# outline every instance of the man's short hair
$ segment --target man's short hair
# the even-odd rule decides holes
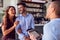
[[[26,7],[26,4],[23,2],[21,2],[17,4],[17,6],[22,5],[25,7]]]
[[[53,0],[52,5],[55,10],[55,14],[58,16],[60,16],[60,1],[54,1]]]

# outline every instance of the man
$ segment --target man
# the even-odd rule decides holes
[[[47,10],[47,13],[46,18],[50,19],[50,22],[45,25],[44,26],[43,31],[43,35],[42,40],[60,40],[60,1],[54,1],[53,3],[52,1]]]
[[[19,12],[20,13],[16,20],[17,21],[19,21],[19,24],[17,26],[16,31],[18,35],[20,40],[30,40],[30,38],[28,34],[27,30],[32,29],[34,29],[34,19],[32,15],[26,12],[26,4],[24,3],[19,3],[17,4]]]

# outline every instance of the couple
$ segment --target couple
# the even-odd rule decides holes
[[[2,33],[3,33],[3,37],[2,37],[2,40],[15,40],[15,31],[16,31],[16,33],[18,34],[20,40],[24,39],[23,40],[25,39],[25,40],[30,40],[30,38],[27,32],[28,29],[31,29],[31,28],[34,29],[34,19],[33,16],[31,14],[29,14],[26,12],[26,4],[23,3],[19,3],[17,4],[19,12],[20,13],[19,16],[17,17],[15,15],[16,14],[16,10],[15,7],[12,6],[9,6],[6,11],[2,21]],[[22,35],[24,38],[22,38]],[[22,38],[22,39],[21,38]]]

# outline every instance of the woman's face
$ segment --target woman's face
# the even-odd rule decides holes
[[[10,16],[14,16],[16,12],[13,7],[10,7],[9,11],[8,9],[8,13]]]

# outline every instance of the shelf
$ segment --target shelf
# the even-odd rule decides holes
[[[43,28],[44,24],[35,24],[35,26],[40,26],[41,27],[42,26]]]
[[[47,2],[45,1],[35,2],[25,1],[21,1],[24,2],[29,3],[40,4],[45,4]]]
[[[26,8],[27,12],[39,12],[37,13],[41,12],[45,12],[46,11],[42,9],[30,8]]]
[[[27,8],[31,8],[40,9],[45,9],[42,7],[31,7],[27,6]]]
[[[35,23],[35,26],[43,26],[45,24],[40,24],[40,23],[39,20],[40,22],[40,17],[44,17],[46,12],[46,5],[45,7],[46,1],[34,2],[35,1],[30,2],[32,1],[28,2],[30,1],[20,1],[23,2],[27,5],[26,8],[27,12],[32,14],[33,15],[35,20],[34,19]],[[38,20],[38,18],[39,18],[39,19]],[[37,19],[37,20],[36,21],[36,19]],[[37,24],[36,25],[36,23],[37,23]]]
[[[34,14],[39,13],[43,14],[45,12],[39,12],[27,11],[29,13],[36,13]]]

